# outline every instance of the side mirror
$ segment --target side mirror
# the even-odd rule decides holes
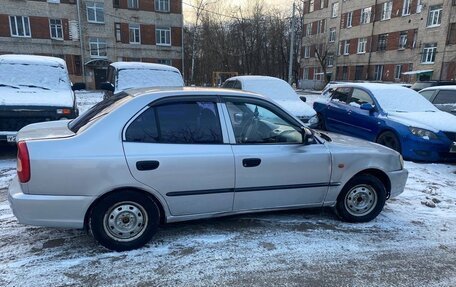
[[[85,90],[86,88],[86,84],[81,82],[77,83],[74,83],[72,86],[72,90],[74,91],[81,90]]]
[[[100,84],[100,88],[103,90],[107,91],[114,92],[114,89],[115,91],[114,85],[109,82],[104,82]]]
[[[300,99],[304,102],[308,101],[307,100],[305,96],[300,96]]]
[[[360,109],[370,111],[368,112],[372,112],[374,109],[374,108],[370,103],[364,103],[360,105]]]
[[[312,132],[308,129],[304,127],[301,127],[302,141],[302,142],[304,145],[308,145],[312,143],[313,141],[313,136]]]

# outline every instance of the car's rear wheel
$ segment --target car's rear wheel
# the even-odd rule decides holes
[[[89,227],[94,237],[100,244],[109,249],[117,251],[123,251],[135,249],[143,246],[151,239],[158,229],[159,223],[159,209],[153,200],[147,196],[137,191],[125,190],[108,195],[95,205],[90,216]]]
[[[390,148],[400,153],[401,151],[401,146],[400,141],[396,135],[393,132],[389,131],[385,131],[379,135],[376,142],[380,144]]]
[[[322,130],[326,130],[326,125],[325,120],[322,114],[320,113],[318,113],[317,116],[319,121],[318,125],[318,129]]]
[[[338,200],[336,206],[336,210],[339,216],[344,220],[350,222],[367,222],[376,218],[383,208],[386,200],[386,189],[383,183],[375,176],[367,174],[362,174],[354,177],[345,185],[338,197]]]

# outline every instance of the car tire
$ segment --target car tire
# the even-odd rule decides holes
[[[157,232],[160,220],[160,214],[159,209],[154,200],[138,191],[130,190],[124,190],[110,194],[103,198],[93,207],[89,220],[89,227],[92,234],[97,241],[103,246],[111,250],[120,251],[125,251],[139,248],[145,245],[153,236]]]
[[[401,144],[399,139],[394,132],[390,131],[384,131],[386,132],[382,132],[378,137],[376,141],[376,143],[383,145],[396,151],[400,153],[401,153]]]
[[[326,125],[323,115],[320,113],[318,113],[317,116],[319,121],[318,125],[318,129],[323,130],[328,130],[326,129]]]
[[[372,220],[377,217],[384,207],[386,199],[386,189],[384,184],[375,176],[367,174],[360,174],[352,178],[344,187],[338,197],[336,205],[336,211],[340,218],[348,222],[367,222]]]

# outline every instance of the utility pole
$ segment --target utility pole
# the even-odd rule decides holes
[[[84,47],[83,34],[83,30],[82,32],[83,27],[81,19],[80,10],[80,0],[78,0],[76,1],[77,7],[77,12],[79,31],[80,50],[81,56],[81,61],[82,75],[84,84],[87,84],[85,72],[85,58]]]
[[[294,1],[293,4],[293,9],[292,20],[291,33],[290,46],[289,63],[288,78],[288,82],[291,86],[293,79],[292,75],[293,67],[293,60],[294,48],[295,28],[296,24],[295,15],[296,5]]]

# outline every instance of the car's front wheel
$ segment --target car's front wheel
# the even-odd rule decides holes
[[[89,227],[94,237],[100,244],[109,249],[117,251],[124,251],[139,248],[147,243],[157,231],[159,224],[159,209],[154,201],[147,196],[137,191],[131,190],[125,190],[109,194],[94,206],[90,216]]]
[[[400,141],[396,135],[393,132],[389,131],[385,131],[379,135],[376,142],[387,147],[392,149],[400,153],[401,153],[401,146]]]
[[[318,121],[318,126],[317,128],[321,130],[327,130],[326,125],[324,117],[321,113],[318,113],[317,115],[319,122]]]
[[[338,200],[336,206],[336,210],[339,216],[344,220],[350,222],[367,222],[376,218],[383,208],[386,200],[386,189],[384,184],[375,176],[367,174],[361,174],[352,178],[344,187],[338,197]]]

